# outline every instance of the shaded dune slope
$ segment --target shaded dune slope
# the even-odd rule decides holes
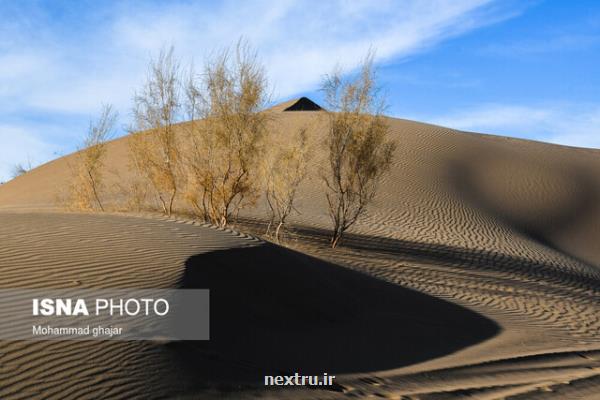
[[[188,260],[182,282],[183,288],[211,288],[211,340],[196,346],[225,359],[247,360],[259,381],[266,371],[273,373],[348,373],[364,372],[395,368],[438,356],[486,339],[497,333],[498,327],[484,317],[448,302],[380,280],[292,251],[268,244],[258,246],[217,251],[196,256]]]

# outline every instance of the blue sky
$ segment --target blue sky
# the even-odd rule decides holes
[[[185,64],[193,59],[198,64],[208,54],[236,42],[242,35],[258,50],[272,84],[274,101],[305,94],[320,100],[318,89],[322,76],[338,64],[349,69],[373,47],[377,53],[376,63],[389,101],[388,114],[468,130],[527,138],[582,147],[600,147],[600,7],[597,1],[428,0],[336,1],[262,1],[214,2],[110,2],[36,1],[0,2],[0,181],[8,179],[13,164],[30,162],[35,165],[73,151],[102,103],[112,103],[119,110],[121,126],[129,123],[132,93],[144,79],[148,59],[166,45],[173,44]]]

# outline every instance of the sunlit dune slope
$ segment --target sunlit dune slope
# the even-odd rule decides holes
[[[303,128],[307,128],[314,153],[309,169],[310,175],[300,189],[296,213],[292,219],[296,252],[235,231],[219,229],[186,218],[174,219],[125,215],[48,212],[58,208],[68,186],[76,154],[57,159],[0,186],[0,237],[4,237],[0,259],[0,288],[101,287],[209,288],[211,292],[211,340],[207,342],[124,342],[0,341],[0,365],[6,365],[0,384],[0,398],[15,399],[44,398],[198,398],[222,398],[221,391],[242,390],[239,397],[255,398],[253,389],[244,394],[241,384],[258,384],[263,398],[348,398],[379,397],[460,398],[472,394],[479,399],[521,394],[527,398],[592,398],[600,389],[598,370],[600,251],[600,151],[459,131],[411,121],[389,118],[390,136],[398,145],[391,170],[385,175],[375,201],[346,237],[342,248],[329,251],[320,240],[330,227],[321,175],[327,166],[325,146],[327,116],[308,102],[289,101],[269,109],[269,129],[274,149]],[[104,175],[108,191],[102,195],[106,205],[118,210],[134,177],[128,161],[127,137],[109,142]],[[262,375],[284,371],[338,374],[336,391],[263,391]],[[265,201],[261,199],[242,213],[246,223],[266,217]],[[180,197],[176,208],[185,211],[186,203]],[[177,126],[183,138],[187,124]]]
[[[461,132],[437,126],[388,117],[392,138],[398,145],[391,171],[386,175],[375,201],[365,216],[352,230],[357,233],[409,241],[430,243],[499,252],[585,270],[585,273],[595,273],[591,266],[600,266],[600,247],[597,243],[600,231],[600,151],[567,147],[504,137]],[[328,221],[322,183],[319,175],[324,163],[323,141],[326,134],[326,119],[323,111],[284,111],[296,103],[289,101],[270,109],[270,134],[276,140],[285,140],[302,127],[308,127],[316,153],[311,164],[310,177],[303,186],[297,206],[301,213],[293,218],[294,223],[317,227],[328,227]],[[46,164],[0,187],[0,207],[5,209],[22,208],[53,208],[69,183],[70,171],[69,165],[75,163],[73,154]],[[118,182],[126,188],[131,175],[128,159],[127,137],[110,142],[108,149],[106,179],[112,191]],[[265,202],[259,201],[255,207],[245,212],[248,216],[260,217],[265,215]],[[116,201],[118,195],[110,194],[109,198]],[[186,207],[181,198],[178,206]]]

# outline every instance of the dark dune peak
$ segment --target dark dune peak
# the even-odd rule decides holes
[[[308,98],[306,97],[302,97],[296,101],[291,105],[284,109],[284,111],[318,111],[323,109],[320,106]]]

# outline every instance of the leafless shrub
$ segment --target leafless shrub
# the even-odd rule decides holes
[[[84,139],[83,148],[76,154],[76,164],[71,167],[73,178],[70,189],[70,207],[82,210],[93,210],[97,208],[103,212],[105,209],[101,199],[101,193],[104,188],[103,174],[104,160],[106,153],[106,143],[111,137],[113,133],[113,129],[117,118],[117,114],[111,105],[103,105],[99,118],[95,121],[90,123],[87,133]]]
[[[215,58],[207,62],[202,75],[198,78],[192,72],[186,85],[187,109],[191,122],[188,127],[190,145],[186,157],[186,164],[188,172],[188,187],[186,191],[186,197],[198,215],[219,226],[226,226],[242,207],[255,203],[259,189],[259,163],[264,150],[264,144],[267,133],[266,123],[267,115],[262,111],[267,101],[267,83],[264,70],[259,63],[256,54],[241,40],[232,55],[229,50],[223,51]],[[200,116],[203,121],[195,121]]]
[[[143,89],[134,96],[134,125],[129,140],[130,157],[132,165],[141,176],[145,177],[150,187],[155,193],[165,214],[171,215],[173,211],[173,204],[179,188],[179,175],[181,151],[175,132],[174,125],[177,121],[180,105],[180,94],[179,63],[175,58],[172,47],[169,51],[162,50],[157,59],[151,60],[148,77]]]
[[[11,175],[13,179],[19,176],[23,175],[31,170],[31,164],[30,161],[27,165],[21,164],[23,163],[18,163],[13,166],[11,173]]]
[[[267,229],[267,235],[272,227],[275,226],[273,235],[276,241],[280,242],[280,231],[285,226],[288,216],[294,211],[298,212],[294,206],[295,199],[300,185],[307,175],[307,166],[310,156],[306,129],[301,129],[291,143],[286,146],[278,147],[273,157],[268,162],[266,169],[266,191],[265,195],[269,209],[269,223]]]
[[[389,128],[381,114],[384,104],[379,95],[376,85],[376,79],[373,68],[373,55],[369,54],[365,59],[357,76],[344,79],[340,71],[336,71],[325,79],[322,87],[328,104],[329,129],[326,141],[328,150],[329,169],[323,177],[327,189],[326,193],[329,209],[329,214],[333,224],[331,247],[337,247],[345,231],[354,224],[374,197],[382,174],[389,169],[395,148],[394,144],[387,139]]]

